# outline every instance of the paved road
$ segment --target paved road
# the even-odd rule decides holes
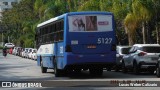
[[[111,81],[130,81],[128,80],[134,81],[138,81],[136,80],[143,81],[143,80],[150,81],[160,81],[160,78],[158,78],[154,75],[147,73],[143,73],[139,75],[135,75],[132,73],[130,73],[124,74],[120,72],[108,71],[104,71],[104,73],[102,77],[91,77],[87,71],[83,72],[79,74],[75,73],[68,75],[70,76],[62,77],[58,77],[58,78],[54,76],[54,72],[51,68],[47,73],[42,74],[40,70],[40,67],[37,66],[37,62],[32,60],[22,58],[17,56],[11,55],[7,55],[7,57],[6,58],[2,56],[2,53],[0,53],[0,81],[45,81],[50,83],[51,84],[56,87],[61,87],[61,86],[66,87],[68,88],[65,88],[67,90],[73,89],[73,87],[82,87],[76,90],[82,89],[84,88],[88,90],[106,90],[106,85],[107,86],[113,86],[111,85]],[[128,89],[131,90],[136,88],[126,87],[118,87],[117,89],[115,88],[112,90],[124,89]],[[144,87],[138,89],[142,90],[144,89]],[[110,90],[113,88],[111,87],[111,88],[107,87]],[[152,90],[154,90],[153,86],[152,88],[151,86]],[[59,88],[59,90],[63,89],[63,88]],[[73,86],[72,87],[68,87],[69,86]],[[155,89],[156,90],[156,88],[158,88],[157,86]],[[42,82],[44,83],[46,82]]]

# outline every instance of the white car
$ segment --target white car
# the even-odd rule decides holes
[[[24,48],[22,52],[22,58],[25,58],[25,53],[27,52],[28,48]]]
[[[125,72],[130,69],[132,72],[132,69],[135,74],[139,74],[142,71],[148,71],[152,73],[154,73],[154,72],[156,69],[156,64],[158,60],[160,53],[160,45],[158,44],[134,44],[136,45],[132,45],[134,46],[130,49],[129,54],[123,56],[122,65],[122,71]]]
[[[16,48],[15,46],[12,52],[13,55],[16,55],[17,46]]]
[[[32,60],[33,58],[33,60],[37,60],[37,50],[36,48],[33,52]]]
[[[15,45],[12,43],[6,43],[4,46],[8,48],[13,48]]]
[[[27,48],[26,52],[25,53],[25,58],[29,58],[29,54],[32,50],[32,48]]]
[[[29,51],[28,58],[31,59],[36,60],[36,55],[37,49],[32,49],[30,53]]]
[[[131,47],[132,46],[117,46],[116,49],[116,53],[117,51],[116,56],[116,65],[115,70],[118,71],[120,70],[122,66],[122,62],[123,56],[128,54]]]

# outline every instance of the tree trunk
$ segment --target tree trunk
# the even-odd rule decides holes
[[[143,44],[146,44],[146,33],[145,26],[145,22],[142,22],[142,27],[143,39]]]
[[[129,46],[131,46],[135,43],[133,35],[129,32],[128,33],[128,38]]]
[[[157,44],[159,44],[159,32],[157,22],[156,23],[156,27],[157,39]]]

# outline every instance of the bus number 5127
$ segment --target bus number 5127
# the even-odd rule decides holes
[[[97,43],[100,44],[111,44],[112,40],[112,38],[98,38]]]

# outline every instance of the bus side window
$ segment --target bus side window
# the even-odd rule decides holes
[[[64,31],[60,32],[60,40],[64,41],[63,40],[63,32]]]
[[[61,26],[60,31],[60,40],[63,41],[63,37],[64,27],[64,21],[62,20],[60,24],[60,28]]]
[[[59,30],[64,30],[64,21],[62,19],[61,23],[61,27],[60,25],[61,29]]]

